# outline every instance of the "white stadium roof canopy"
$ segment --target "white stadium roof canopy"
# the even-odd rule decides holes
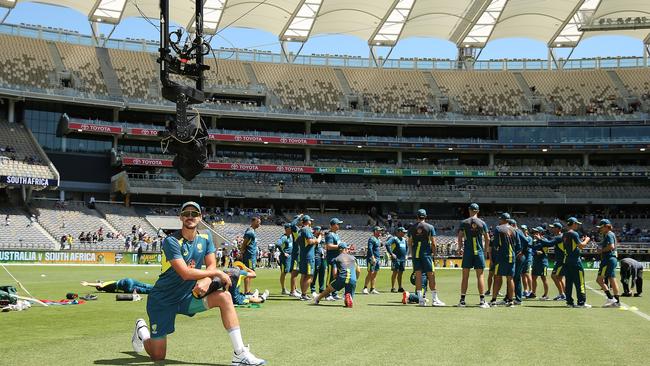
[[[552,47],[574,47],[581,39],[606,33],[624,35],[650,42],[650,32],[647,28],[583,32],[579,30],[581,23],[609,19],[647,17],[646,24],[650,23],[650,0],[205,0],[206,16],[205,25],[207,34],[229,27],[239,27],[259,29],[275,34],[280,40],[303,42],[317,34],[336,34],[353,35],[367,41],[370,46],[393,46],[401,40],[411,37],[430,37],[448,40],[460,47],[482,48],[491,40],[506,38],[527,38],[541,41]],[[145,16],[154,19],[159,18],[159,0],[38,0],[33,2],[68,7],[87,15],[89,21],[116,25],[124,18]],[[173,22],[192,29],[195,0],[170,0],[170,15]],[[13,7],[28,0],[0,0],[0,7]]]

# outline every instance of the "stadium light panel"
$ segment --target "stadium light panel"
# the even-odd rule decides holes
[[[640,148],[641,153],[642,152],[645,152],[646,150],[646,148]]]
[[[370,45],[381,46],[395,46],[395,45],[399,39],[404,26],[415,3],[415,0],[395,0],[393,6],[387,16],[382,21],[368,42]]]
[[[205,0],[204,5],[204,34],[216,34],[219,26],[222,15],[226,5],[227,0]],[[195,18],[193,16],[187,29],[191,32],[194,32],[196,27],[195,24]]]
[[[315,22],[317,16],[322,4],[322,0],[303,0],[300,4],[297,11],[294,13],[285,26],[285,29],[280,34],[280,41],[304,42],[307,40]]]
[[[480,16],[469,32],[463,40],[460,46],[483,48],[488,41],[508,1],[509,0],[492,0],[485,10]]]
[[[553,39],[550,40],[549,45],[553,45],[557,48],[562,47],[576,47],[584,33],[581,29],[582,26],[588,23],[600,4],[601,0],[584,0],[577,10],[572,15],[566,23],[563,26],[560,32],[555,35]]]
[[[127,0],[97,0],[94,6],[89,15],[89,21],[95,22],[99,22],[117,25],[120,22]]]

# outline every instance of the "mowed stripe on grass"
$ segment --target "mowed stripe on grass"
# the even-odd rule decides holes
[[[459,270],[437,270],[439,297],[449,305],[444,308],[421,308],[400,303],[401,295],[388,293],[390,271],[382,269],[378,277],[380,295],[360,295],[362,285],[358,285],[354,309],[344,309],[341,302],[325,302],[320,307],[279,295],[278,270],[259,270],[255,286],[260,289],[268,288],[273,296],[259,309],[238,309],[245,343],[251,343],[252,351],[275,365],[432,365],[508,364],[527,365],[568,362],[593,365],[644,364],[650,355],[647,345],[650,323],[631,312],[599,308],[604,299],[589,292],[588,298],[594,309],[567,309],[562,302],[526,301],[522,307],[486,309],[471,307],[463,309],[452,307],[458,301],[460,278]],[[146,358],[132,354],[130,340],[133,323],[139,317],[146,317],[145,302],[116,302],[113,294],[99,294],[99,300],[82,305],[44,308],[35,307],[27,311],[1,314],[2,334],[0,349],[4,363],[20,365],[37,364],[60,365],[74,363],[88,365],[150,364]],[[169,336],[168,364],[212,365],[229,364],[231,355],[230,341],[220,322],[218,309],[190,317],[178,316],[175,333]],[[61,299],[67,292],[92,293],[79,285],[80,280],[110,280],[128,277],[154,283],[158,270],[151,267],[78,267],[16,266],[7,268],[38,298]],[[650,302],[644,297],[624,299],[644,313],[650,310]],[[470,305],[478,304],[475,281],[471,278],[467,300]],[[13,280],[5,273],[0,273],[0,284],[10,284]],[[587,278],[592,284],[597,272],[587,271]],[[556,294],[552,284],[550,294]]]

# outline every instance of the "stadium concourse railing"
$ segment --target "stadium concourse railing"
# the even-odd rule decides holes
[[[476,186],[470,187],[430,186],[389,185],[385,187],[381,185],[308,183],[303,182],[295,184],[288,182],[282,188],[271,182],[256,183],[252,181],[227,179],[208,177],[197,177],[191,183],[173,175],[155,175],[121,172],[112,177],[112,191],[124,194],[143,194],[189,196],[204,196],[222,198],[275,199],[286,199],[312,201],[386,202],[441,203],[454,203],[465,204],[472,201],[487,202],[498,204],[589,204],[596,202],[603,204],[650,204],[650,190],[646,187],[636,187],[632,189],[624,187],[578,187],[574,190],[566,187],[557,188],[524,186],[510,187],[506,186],[486,187]],[[578,190],[584,192],[579,195]]]
[[[17,36],[36,38],[50,41],[63,42],[88,46],[96,46],[97,42],[90,36],[69,30],[21,23],[20,25],[6,24],[0,24],[0,33]],[[628,68],[649,66],[648,59],[643,57],[606,57],[600,58],[568,59],[561,68],[568,69]],[[552,60],[535,59],[492,59],[474,61],[474,69],[491,71],[504,70],[549,70],[559,68]],[[292,63],[303,65],[367,68],[375,66],[373,59],[357,56],[321,54],[297,55]],[[450,59],[421,58],[386,59],[382,68],[398,69],[435,70],[460,70],[459,61]],[[281,54],[259,50],[222,47],[214,50],[214,56],[218,59],[227,59],[241,61],[276,63],[283,63],[287,61]],[[160,47],[158,41],[141,39],[107,39],[101,36],[98,41],[103,47],[125,50],[158,53]]]
[[[519,147],[529,149],[552,145],[556,148],[563,146],[555,144],[569,144],[569,148],[574,149],[575,144],[597,145],[599,149],[603,148],[602,144],[641,144],[629,146],[633,148],[649,147],[648,138],[643,136],[631,137],[617,137],[587,136],[586,133],[583,137],[562,135],[556,136],[556,140],[516,141],[491,140],[476,138],[440,138],[418,137],[356,136],[345,136],[333,134],[306,134],[285,132],[263,131],[251,131],[216,129],[209,129],[209,139],[214,141],[244,143],[295,145],[309,145],[376,146],[396,148],[403,147],[426,147],[479,149],[508,147],[510,149]],[[85,119],[74,118],[61,120],[63,131],[80,133],[122,135],[134,138],[149,139],[157,137],[158,131],[164,131],[164,127],[151,124],[147,124],[124,122],[112,122],[94,119]],[[577,133],[583,128],[575,127]],[[614,146],[614,148],[623,148],[626,146]]]

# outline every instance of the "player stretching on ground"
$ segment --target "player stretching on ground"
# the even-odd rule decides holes
[[[417,218],[418,222],[409,229],[408,245],[413,259],[413,267],[416,274],[416,290],[419,300],[419,306],[426,306],[424,295],[422,292],[422,273],[426,273],[428,283],[432,293],[432,306],[445,306],[445,303],[438,298],[437,294],[433,261],[433,254],[436,250],[435,237],[436,233],[434,227],[426,221],[427,212],[423,209],[417,210]]]
[[[133,293],[134,291],[140,294],[149,294],[153,286],[149,284],[144,283],[131,278],[126,278],[116,281],[98,281],[94,283],[90,283],[82,280],[81,285],[84,286],[95,287],[97,291],[105,292],[110,293]]]
[[[187,202],[181,206],[180,218],[182,229],[165,238],[162,245],[162,272],[148,297],[147,310],[151,326],[151,332],[144,319],[137,319],[131,344],[136,352],[146,351],[153,361],[164,360],[166,356],[167,336],[174,332],[175,317],[178,313],[192,317],[197,313],[216,307],[220,309],[222,322],[230,337],[234,351],[232,365],[265,365],[265,361],[254,356],[244,344],[241,335],[238,318],[230,293],[219,290],[207,294],[214,277],[218,278],[225,287],[231,286],[230,277],[222,271],[216,268],[215,246],[209,233],[205,234],[199,233],[197,226],[201,219],[200,205],[194,202]],[[197,293],[204,298],[198,299],[191,294]],[[204,263],[207,269],[200,269]]]
[[[618,264],[617,255],[617,240],[612,228],[610,220],[606,219],[602,219],[597,227],[603,236],[603,240],[599,244],[598,252],[601,258],[600,269],[598,273],[597,282],[605,293],[607,297],[607,300],[603,307],[620,307],[619,289],[616,280],[615,271]],[[610,291],[610,287],[613,292],[613,296]]]
[[[338,245],[342,253],[333,260],[333,280],[324,291],[314,298],[314,304],[318,305],[320,301],[334,291],[339,291],[344,289],[344,307],[353,307],[353,300],[356,287],[356,283],[357,279],[360,274],[360,269],[356,261],[355,257],[348,253],[348,244],[341,241]]]
[[[375,287],[376,283],[376,277],[380,268],[380,251],[381,243],[379,238],[383,229],[376,225],[373,229],[373,235],[368,240],[368,245],[366,257],[368,272],[364,283],[363,294],[379,294]],[[370,292],[368,289],[368,285],[370,285]]]
[[[484,242],[488,245],[487,251],[489,248],[489,237],[487,224],[478,218],[479,208],[478,204],[472,203],[469,207],[469,218],[462,221],[459,227],[457,239],[462,258],[462,268],[461,291],[460,299],[458,307],[466,307],[465,299],[468,286],[469,275],[472,268],[475,270],[480,301],[479,306],[484,309],[490,307],[485,303],[484,286],[484,279],[483,274],[485,266],[484,249]]]
[[[404,289],[402,285],[403,275],[405,269],[405,265],[407,250],[407,243],[405,237],[405,233],[408,231],[403,227],[398,227],[396,230],[396,236],[391,237],[386,243],[386,249],[391,259],[391,268],[392,272],[391,281],[391,292],[404,292]],[[398,284],[398,288],[395,287],[396,279]]]

